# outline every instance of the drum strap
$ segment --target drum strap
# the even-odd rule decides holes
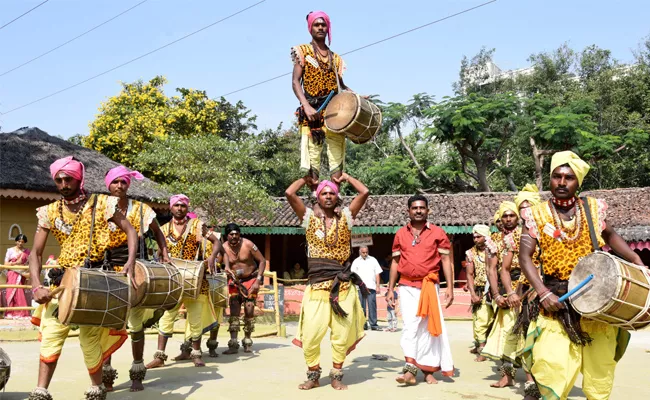
[[[140,255],[140,259],[145,259],[145,250],[144,231],[144,227],[143,225],[144,221],[143,216],[143,211],[144,203],[140,203],[140,236],[139,241],[140,247],[139,251]]]
[[[92,209],[91,218],[91,222],[89,232],[89,238],[88,245],[87,256],[84,262],[84,268],[92,268],[91,261],[92,240],[93,238],[94,228],[96,209],[97,199],[98,195],[93,195]]]
[[[593,251],[601,250],[598,244],[597,237],[595,231],[590,208],[587,197],[580,197],[583,203],[589,229],[590,236],[592,243]]]

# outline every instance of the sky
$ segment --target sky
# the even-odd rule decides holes
[[[26,126],[33,126],[62,137],[88,133],[88,125],[95,117],[102,102],[120,92],[120,83],[162,75],[168,79],[166,94],[173,95],[176,87],[206,90],[209,97],[216,97],[291,71],[290,47],[310,41],[305,19],[306,13],[324,8],[332,20],[332,51],[343,53],[478,5],[487,0],[340,0],[322,1],[267,0],[244,12],[186,39],[81,85],[16,111],[9,111],[96,75],[210,24],[259,1],[149,0],[139,6],[79,39],[17,70],[0,77],[0,130],[7,132]],[[377,94],[385,102],[406,102],[416,93],[427,92],[439,100],[452,93],[451,85],[458,77],[458,69],[463,55],[472,56],[483,47],[496,48],[495,63],[504,70],[527,67],[529,54],[553,50],[565,42],[578,51],[592,44],[611,50],[615,58],[627,63],[633,59],[632,52],[643,38],[650,34],[650,4],[647,0],[616,2],[606,0],[542,1],[499,0],[483,7],[343,57],[348,67],[345,76],[345,83],[360,94]],[[50,0],[35,10],[0,30],[0,74],[68,40],[137,4],[143,0]],[[232,102],[241,101],[257,115],[259,129],[274,128],[280,123],[291,124],[298,103],[291,89],[291,76],[286,77],[225,97]],[[0,3],[0,27],[38,4],[44,0],[5,0]]]

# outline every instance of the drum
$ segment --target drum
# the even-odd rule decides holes
[[[222,308],[226,308],[228,305],[229,292],[228,291],[227,278],[225,273],[221,273],[217,274],[211,275],[206,275],[206,278],[209,284],[210,288],[210,292],[212,300],[214,307]]]
[[[193,299],[197,299],[200,294],[201,284],[205,271],[205,261],[192,261],[172,258],[172,264],[177,267],[181,275],[181,280],[183,283],[183,291],[182,296]]]
[[[332,98],[325,110],[324,119],[327,129],[332,132],[345,134],[349,140],[355,143],[360,144],[366,143],[373,138],[381,127],[382,119],[382,115],[379,107],[367,99],[361,97],[357,94],[350,92],[341,92]]]
[[[597,251],[586,256],[580,260],[573,271],[569,280],[568,289],[571,290],[591,274],[595,277],[582,289],[570,298],[574,308],[584,317],[630,330],[640,329],[650,324],[650,275],[647,268],[630,263],[606,252]]]
[[[11,361],[8,355],[0,347],[0,390],[3,390],[10,377],[11,367]]]
[[[134,279],[138,288],[134,292],[132,300],[132,307],[148,308],[169,310],[173,308],[179,303],[183,293],[183,285],[180,272],[176,267],[170,264],[164,264],[142,260],[137,260],[135,266]]]
[[[66,325],[78,325],[97,326],[121,330],[125,327],[131,302],[131,285],[127,276],[113,272],[104,271],[100,269],[68,268],[65,272],[61,282],[62,292],[59,298],[58,315],[59,321]]]

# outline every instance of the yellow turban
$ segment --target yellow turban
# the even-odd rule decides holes
[[[502,218],[505,213],[505,212],[510,211],[514,212],[518,217],[519,215],[518,209],[515,203],[511,201],[505,201],[500,204],[500,206],[498,212],[499,218]]]
[[[555,153],[552,157],[551,164],[551,174],[558,167],[566,164],[572,169],[576,176],[578,180],[580,186],[581,186],[584,178],[587,174],[590,169],[590,166],[578,156],[574,153],[570,151],[564,151]]]
[[[528,201],[532,206],[539,204],[541,201],[541,197],[538,189],[535,184],[528,184],[515,196],[514,201],[518,210],[520,206],[524,201]]]
[[[494,215],[493,218],[495,224],[498,223],[501,218],[501,216],[499,212],[499,210],[497,210]]]
[[[473,232],[485,237],[489,237],[490,235],[490,229],[489,227],[485,225],[479,224],[480,225],[475,225],[473,228]]]

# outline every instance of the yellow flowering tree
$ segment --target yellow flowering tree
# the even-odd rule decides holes
[[[177,95],[169,97],[162,90],[167,82],[163,76],[157,76],[147,82],[141,80],[131,83],[122,83],[122,91],[101,104],[95,120],[91,122],[89,135],[82,139],[84,146],[91,148],[128,167],[135,167],[137,158],[142,152],[147,144],[160,140],[166,140],[173,136],[186,138],[198,136],[213,135],[229,137],[233,132],[224,132],[234,126],[246,131],[254,127],[254,117],[249,116],[242,104],[232,105],[223,99],[219,101],[209,98],[205,91],[193,89],[176,88]]]

